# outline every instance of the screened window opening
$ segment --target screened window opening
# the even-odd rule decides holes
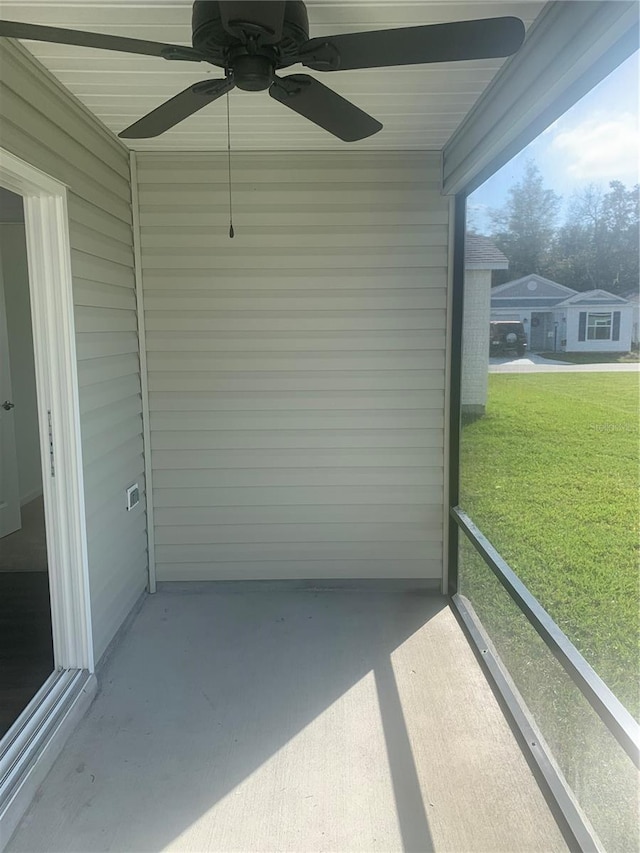
[[[452,537],[451,568],[462,615],[474,623],[483,649],[493,649],[568,785],[605,850],[640,850],[636,741],[640,741],[640,682],[637,675],[640,640],[640,588],[638,584],[640,401],[637,317],[640,246],[640,189],[635,142],[628,157],[603,158],[597,140],[610,123],[637,116],[638,54],[633,55],[467,198],[461,299],[459,437],[459,486],[452,517],[464,539]],[[572,652],[564,659],[553,651],[556,634],[537,630],[519,589],[536,603]],[[505,337],[498,348],[492,345],[492,328],[508,324],[521,330],[520,346]],[[572,654],[588,677],[582,685],[568,663]],[[582,169],[574,169],[571,154],[588,146]],[[619,734],[623,727],[634,735],[628,742]],[[605,699],[598,706],[595,684]],[[586,127],[594,134],[587,146]]]

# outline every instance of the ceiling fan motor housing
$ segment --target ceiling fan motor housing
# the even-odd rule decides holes
[[[244,90],[255,91],[267,89],[273,83],[275,70],[293,64],[297,59],[300,47],[308,40],[308,17],[303,0],[287,0],[285,10],[281,40],[276,44],[264,44],[260,36],[265,31],[257,21],[232,21],[234,33],[228,31],[223,25],[219,2],[215,0],[196,0],[193,6],[192,23],[192,42],[194,48],[207,56],[210,62],[232,72],[236,86]]]

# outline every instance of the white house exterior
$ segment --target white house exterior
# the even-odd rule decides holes
[[[563,302],[558,308],[564,312],[560,322],[566,322],[566,351],[575,352],[625,352],[630,350],[632,341],[633,307],[626,299],[603,290],[592,290],[583,293],[579,293]]]
[[[631,336],[632,346],[637,348],[640,340],[640,291],[637,287],[636,289],[626,293],[625,298],[633,305],[632,314],[632,332]]]
[[[633,305],[626,299],[601,289],[579,292],[540,276],[532,274],[494,288],[491,294],[491,308],[490,315],[492,320],[518,320],[523,323],[527,334],[530,352],[566,351],[571,352],[626,352],[632,347]]]

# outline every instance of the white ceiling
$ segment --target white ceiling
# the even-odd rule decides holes
[[[387,69],[372,69],[321,74],[295,65],[289,70],[312,74],[382,122],[385,128],[369,139],[347,145],[361,149],[441,149],[505,60],[481,60]],[[193,82],[222,76],[222,71],[213,66],[46,43],[24,42],[25,46],[115,134]],[[187,0],[126,0],[66,2],[1,2],[1,17],[5,19],[81,29],[180,44],[191,44],[191,2]],[[351,0],[307,0],[311,37],[350,32],[510,15],[520,17],[528,27],[544,6],[544,2],[484,2],[477,0],[446,2]],[[267,92],[251,93],[235,90],[230,95],[232,145],[234,149],[340,149],[346,145],[269,97]],[[223,97],[157,139],[125,141],[134,150],[226,150],[226,105]]]

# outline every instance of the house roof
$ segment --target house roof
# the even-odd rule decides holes
[[[623,306],[629,304],[627,299],[604,290],[600,289],[596,289],[588,291],[579,292],[558,304],[562,307],[577,306]]]
[[[501,252],[489,238],[483,235],[473,234],[470,233],[465,236],[465,269],[483,269],[487,270],[500,269],[507,269],[509,264],[508,260],[505,255]]]
[[[534,274],[500,285],[491,291],[491,307],[495,309],[500,308],[533,308],[537,310],[547,310],[558,307],[595,306],[601,307],[624,306],[629,304],[629,300],[601,289],[579,292],[546,278]]]
[[[507,298],[491,298],[491,308],[533,308],[538,311],[543,311],[564,303],[563,298],[550,298],[546,299],[517,297]]]
[[[511,297],[524,296],[528,298],[544,299],[555,298],[565,299],[577,293],[577,291],[566,286],[537,274],[530,274],[492,288],[492,297],[497,296]]]

